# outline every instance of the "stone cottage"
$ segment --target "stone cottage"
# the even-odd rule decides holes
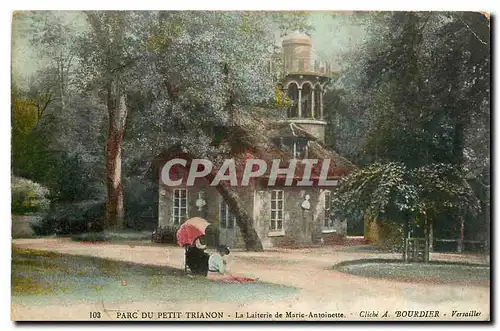
[[[282,83],[283,91],[293,101],[287,112],[256,108],[238,114],[236,124],[228,128],[225,137],[217,143],[222,153],[216,159],[234,159],[239,177],[247,159],[261,159],[270,164],[273,159],[281,160],[280,168],[286,167],[290,160],[318,159],[319,163],[313,166],[311,173],[312,186],[298,186],[297,182],[304,170],[304,166],[297,165],[292,186],[287,186],[278,178],[275,185],[269,186],[269,170],[258,178],[252,178],[247,186],[232,187],[253,220],[253,225],[264,247],[283,246],[303,247],[320,243],[327,243],[345,236],[347,227],[346,220],[332,218],[330,214],[331,202],[330,196],[339,180],[354,168],[349,161],[324,146],[325,128],[323,101],[324,89],[330,78],[329,66],[322,66],[311,58],[312,44],[308,36],[300,34],[287,39],[283,43],[286,78]],[[244,245],[235,217],[217,189],[205,178],[198,178],[193,185],[186,185],[186,175],[191,157],[172,149],[159,155],[155,161],[159,181],[158,218],[159,226],[179,225],[186,219],[197,216],[207,219],[217,234],[216,242],[233,247],[243,247]],[[166,186],[161,177],[165,163],[174,158],[187,159],[187,166],[169,169],[180,179],[184,178],[179,186]],[[326,175],[332,186],[317,186],[323,159],[331,160]]]

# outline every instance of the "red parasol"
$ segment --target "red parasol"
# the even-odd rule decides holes
[[[189,219],[182,224],[179,228],[176,234],[178,246],[182,247],[186,245],[190,245],[199,237],[205,235],[206,227],[211,224],[204,219],[199,217],[195,217],[190,219]]]

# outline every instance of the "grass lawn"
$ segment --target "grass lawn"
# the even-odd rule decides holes
[[[334,270],[359,276],[411,281],[427,281],[445,283],[470,283],[478,285],[489,285],[490,275],[490,269],[489,265],[479,264],[432,261],[429,263],[405,263],[401,260],[367,259],[362,260],[358,260],[342,262],[334,266]]]
[[[255,300],[273,300],[298,294],[298,289],[291,287],[260,282],[248,284],[231,284],[212,281],[202,277],[191,278],[184,275],[183,270],[167,267],[156,267],[90,257],[58,254],[58,253],[21,249],[13,246],[12,251],[12,303],[18,303],[34,305],[38,304],[42,305],[50,303],[69,304],[79,302],[98,302],[103,300],[107,303],[117,303],[151,301],[158,302],[212,301],[225,302],[247,302]]]

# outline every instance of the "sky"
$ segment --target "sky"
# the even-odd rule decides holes
[[[342,56],[359,46],[363,41],[367,34],[361,25],[355,23],[351,14],[345,13],[318,12],[310,14],[310,20],[315,30],[311,34],[315,51],[319,58],[330,61],[333,61],[332,65],[339,69],[342,65]]]
[[[335,14],[332,12],[312,12],[309,16],[310,23],[313,27],[311,34],[315,52],[319,59],[330,62],[335,69],[340,70],[342,62],[342,55],[356,47],[363,40],[364,32],[361,26],[352,23],[349,19],[350,14]],[[47,60],[39,57],[31,43],[30,38],[33,32],[33,28],[30,28],[30,21],[23,12],[19,12],[14,15],[12,22],[12,70],[14,78],[18,84],[25,87],[30,77],[33,76],[38,68],[43,67]],[[75,30],[84,30],[85,22],[80,12],[74,11],[61,11],[56,13],[64,20],[72,24]]]
[[[12,73],[16,80],[21,86],[27,83],[29,77],[33,75],[37,69],[42,67],[47,64],[47,59],[40,58],[30,40],[34,31],[29,16],[20,11],[14,14],[12,21],[12,56],[11,60],[12,68]],[[60,11],[56,13],[62,20],[68,22],[75,30],[83,30],[85,25],[84,19],[80,12],[76,11]]]

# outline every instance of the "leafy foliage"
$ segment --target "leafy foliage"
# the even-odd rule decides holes
[[[403,162],[411,168],[433,163],[451,163],[472,168],[470,162],[473,158],[481,166],[488,166],[489,148],[490,67],[489,22],[481,13],[420,12],[387,12],[368,15],[359,13],[351,16],[353,20],[366,31],[364,42],[343,57],[343,70],[334,91],[325,96],[327,110],[326,114],[331,117],[329,136],[334,147],[347,155],[352,155],[357,164],[363,165],[375,162]],[[481,147],[475,143],[482,140]],[[483,158],[477,156],[481,150]]]
[[[127,176],[124,183],[125,191],[124,207],[125,209],[125,227],[137,230],[154,229],[157,225],[157,194],[158,188],[156,183],[152,183],[149,179],[143,179],[132,176]]]
[[[112,232],[105,231],[101,232],[90,232],[78,234],[71,236],[72,241],[87,242],[95,242],[118,241],[122,241],[129,242],[133,241],[150,240],[151,238],[151,233],[147,232]]]
[[[200,156],[211,157],[219,152],[211,145],[217,128],[228,125],[238,114],[255,105],[277,108],[286,107],[290,101],[276,87],[283,73],[278,70],[282,58],[275,40],[293,30],[310,31],[309,14],[301,12],[110,12],[28,12],[17,15],[29,18],[20,30],[35,51],[39,68],[26,86],[12,86],[12,173],[42,184],[50,189],[55,204],[46,225],[52,232],[63,223],[83,223],[68,228],[85,229],[83,215],[93,218],[84,207],[71,206],[103,200],[106,195],[106,144],[111,124],[122,123],[123,144],[122,157],[125,215],[130,228],[141,223],[141,215],[156,208],[153,193],[157,189],[143,180],[152,158],[173,145]],[[326,138],[328,145],[346,156],[363,168],[343,182],[336,198],[340,211],[358,219],[364,213],[399,222],[409,219],[419,220],[424,213],[435,220],[446,222],[442,214],[461,215],[489,220],[490,192],[490,29],[488,19],[478,13],[456,12],[372,12],[349,15],[331,14],[336,23],[330,35],[319,32],[313,39],[322,38],[318,46],[325,54],[328,42],[336,51],[327,56],[342,60],[339,80],[324,98],[327,127]],[[361,31],[347,44],[337,43],[340,30]],[[478,214],[476,195],[483,213]],[[16,74],[12,82],[22,81]]]
[[[162,12],[158,13],[157,19],[152,21],[148,55],[144,60],[144,69],[147,75],[140,78],[142,88],[150,93],[146,99],[151,101],[141,110],[140,123],[131,123],[132,126],[148,127],[152,130],[141,130],[141,142],[151,141],[153,147],[159,139],[163,142],[159,149],[176,144],[201,156],[214,152],[210,149],[211,135],[206,129],[208,125],[227,125],[232,111],[245,111],[245,107],[265,103],[275,99],[275,86],[272,74],[269,70],[269,62],[275,54],[275,34],[277,30],[283,33],[305,25],[305,15],[301,13],[204,12]]]
[[[88,178],[88,174],[86,174],[83,168],[83,159],[77,154],[71,155],[63,154],[58,169],[59,172],[57,177],[58,191],[58,200],[70,202],[80,201],[85,197],[89,197],[90,190]]]
[[[11,204],[11,212],[14,214],[19,214],[21,215],[35,213],[42,213],[48,210],[50,202],[48,198],[49,194],[49,190],[41,185],[30,180],[14,176],[13,175],[11,182],[12,197]]]
[[[440,224],[439,230],[452,229],[455,237],[459,230],[458,220],[465,218],[476,225],[472,232],[480,233],[479,223],[489,224],[490,100],[490,31],[488,19],[480,13],[436,12],[387,12],[372,15],[356,14],[352,18],[366,30],[365,42],[344,57],[344,69],[335,90],[325,96],[328,120],[327,140],[335,148],[349,156],[360,166],[368,166],[346,181],[339,192],[338,203],[346,203],[348,214],[359,219],[359,212],[398,222],[430,220]]]
[[[418,220],[424,215],[434,217],[444,211],[457,216],[464,216],[470,213],[474,215],[479,212],[479,202],[468,182],[463,179],[463,174],[455,167],[445,164],[433,164],[409,170],[403,163],[390,163],[382,164],[376,163],[351,174],[343,181],[338,189],[332,196],[333,215],[355,219],[361,214],[401,223]]]
[[[163,243],[176,244],[176,233],[178,229],[178,227],[174,226],[161,226],[163,227],[159,227],[153,231],[152,236],[152,241],[158,243]]]
[[[92,231],[98,232],[103,230],[104,216],[104,204],[100,201],[80,201],[82,202],[70,203],[52,203],[50,209],[43,219],[41,223],[33,227],[34,230],[37,235],[51,235],[56,234],[61,235],[74,234]]]

